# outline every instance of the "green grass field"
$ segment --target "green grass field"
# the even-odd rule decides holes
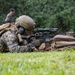
[[[1,52],[0,57],[0,75],[75,75],[75,51],[70,49],[71,50],[63,51],[59,51],[45,52],[41,52],[25,53],[4,53],[2,54]]]

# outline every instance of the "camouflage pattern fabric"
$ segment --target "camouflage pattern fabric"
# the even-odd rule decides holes
[[[3,41],[7,46],[8,47],[10,52],[27,52],[29,50],[29,46],[20,46],[18,45],[18,40],[17,37],[14,32],[10,31],[5,32],[1,37],[1,40],[3,40]],[[4,50],[5,50],[5,49]],[[4,52],[5,52],[5,51]]]
[[[23,41],[20,34],[19,35],[18,29],[15,25],[10,23],[5,23],[7,24],[2,24],[0,27],[0,36],[5,32],[10,30],[16,33],[17,37],[18,35],[19,42],[22,42]]]
[[[10,13],[8,14],[7,15],[5,21],[7,23],[11,23],[15,21],[13,21],[13,17]]]
[[[4,49],[1,38],[0,40],[0,52],[3,52]]]
[[[33,42],[26,45],[19,45],[19,43],[18,43],[18,39],[15,33],[13,31],[8,31],[2,34],[1,39],[3,41],[4,44],[2,44],[3,47],[0,49],[1,52],[3,51],[3,52],[6,52],[7,51],[7,48],[9,52],[33,52],[33,51],[37,51],[37,49],[35,48],[35,46],[37,47],[38,46],[42,43],[39,40],[37,40]],[[37,45],[36,43],[38,43]],[[6,48],[4,49],[4,48]],[[1,51],[1,50],[3,50]],[[5,45],[4,45],[5,44]],[[3,48],[3,49],[2,48]]]
[[[9,50],[3,40],[0,38],[0,53],[6,52],[10,51]]]

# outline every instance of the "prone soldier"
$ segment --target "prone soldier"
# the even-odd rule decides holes
[[[58,42],[59,44],[60,45],[60,40],[65,40],[71,39],[68,41],[75,41],[75,40],[72,36],[72,38],[68,38],[66,39],[65,35],[64,37],[63,35],[62,38],[60,36],[56,37],[56,36],[52,39],[50,44],[48,48],[45,48],[45,44],[41,44],[43,43],[43,40],[41,39],[37,40],[39,39],[37,39],[29,43],[27,43],[27,41],[22,39],[21,36],[22,35],[28,35],[32,34],[32,31],[35,27],[35,23],[32,18],[28,17],[30,16],[23,15],[21,16],[20,17],[16,19],[15,25],[14,25],[11,23],[7,23],[0,26],[0,37],[1,35],[0,42],[0,52],[8,52],[6,51],[11,52],[31,52],[36,51],[38,50],[35,48],[40,47],[37,49],[41,50],[43,49],[47,51],[48,50],[56,49],[67,46],[73,46],[74,47],[75,46],[75,42],[71,42],[73,43],[69,42],[72,44],[66,44],[67,42],[63,44],[61,44],[61,46],[58,46]],[[50,37],[45,37],[47,38],[46,41],[46,42],[50,40],[48,38]],[[42,45],[42,47],[39,46]]]
[[[5,51],[12,52],[34,52],[32,51],[36,50],[36,46],[39,46],[42,42],[43,41],[37,40],[31,43],[23,45],[22,43],[21,45],[19,44],[23,42],[23,41],[20,35],[20,34],[24,34],[29,35],[27,34],[31,34],[31,32],[35,27],[35,23],[32,18],[28,17],[30,16],[23,15],[21,16],[20,17],[16,19],[15,25],[14,25],[11,23],[6,23],[6,25],[4,24],[0,26],[0,33],[1,31],[0,35],[1,33],[0,44],[0,52],[7,52]],[[5,26],[7,27],[2,27]],[[18,30],[17,28],[18,26]],[[20,33],[19,35],[19,31]],[[39,44],[36,44],[37,43]]]

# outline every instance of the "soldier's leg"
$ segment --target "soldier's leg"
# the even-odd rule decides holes
[[[0,50],[1,54],[3,52],[5,52],[6,46],[2,40],[1,39],[0,37]]]

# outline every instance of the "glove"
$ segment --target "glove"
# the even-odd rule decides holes
[[[34,47],[39,47],[43,42],[43,40],[41,39],[37,40],[36,40],[31,43]]]
[[[29,46],[28,47],[28,52],[35,52],[33,51],[37,52],[38,51],[35,47],[31,46],[33,47]]]

